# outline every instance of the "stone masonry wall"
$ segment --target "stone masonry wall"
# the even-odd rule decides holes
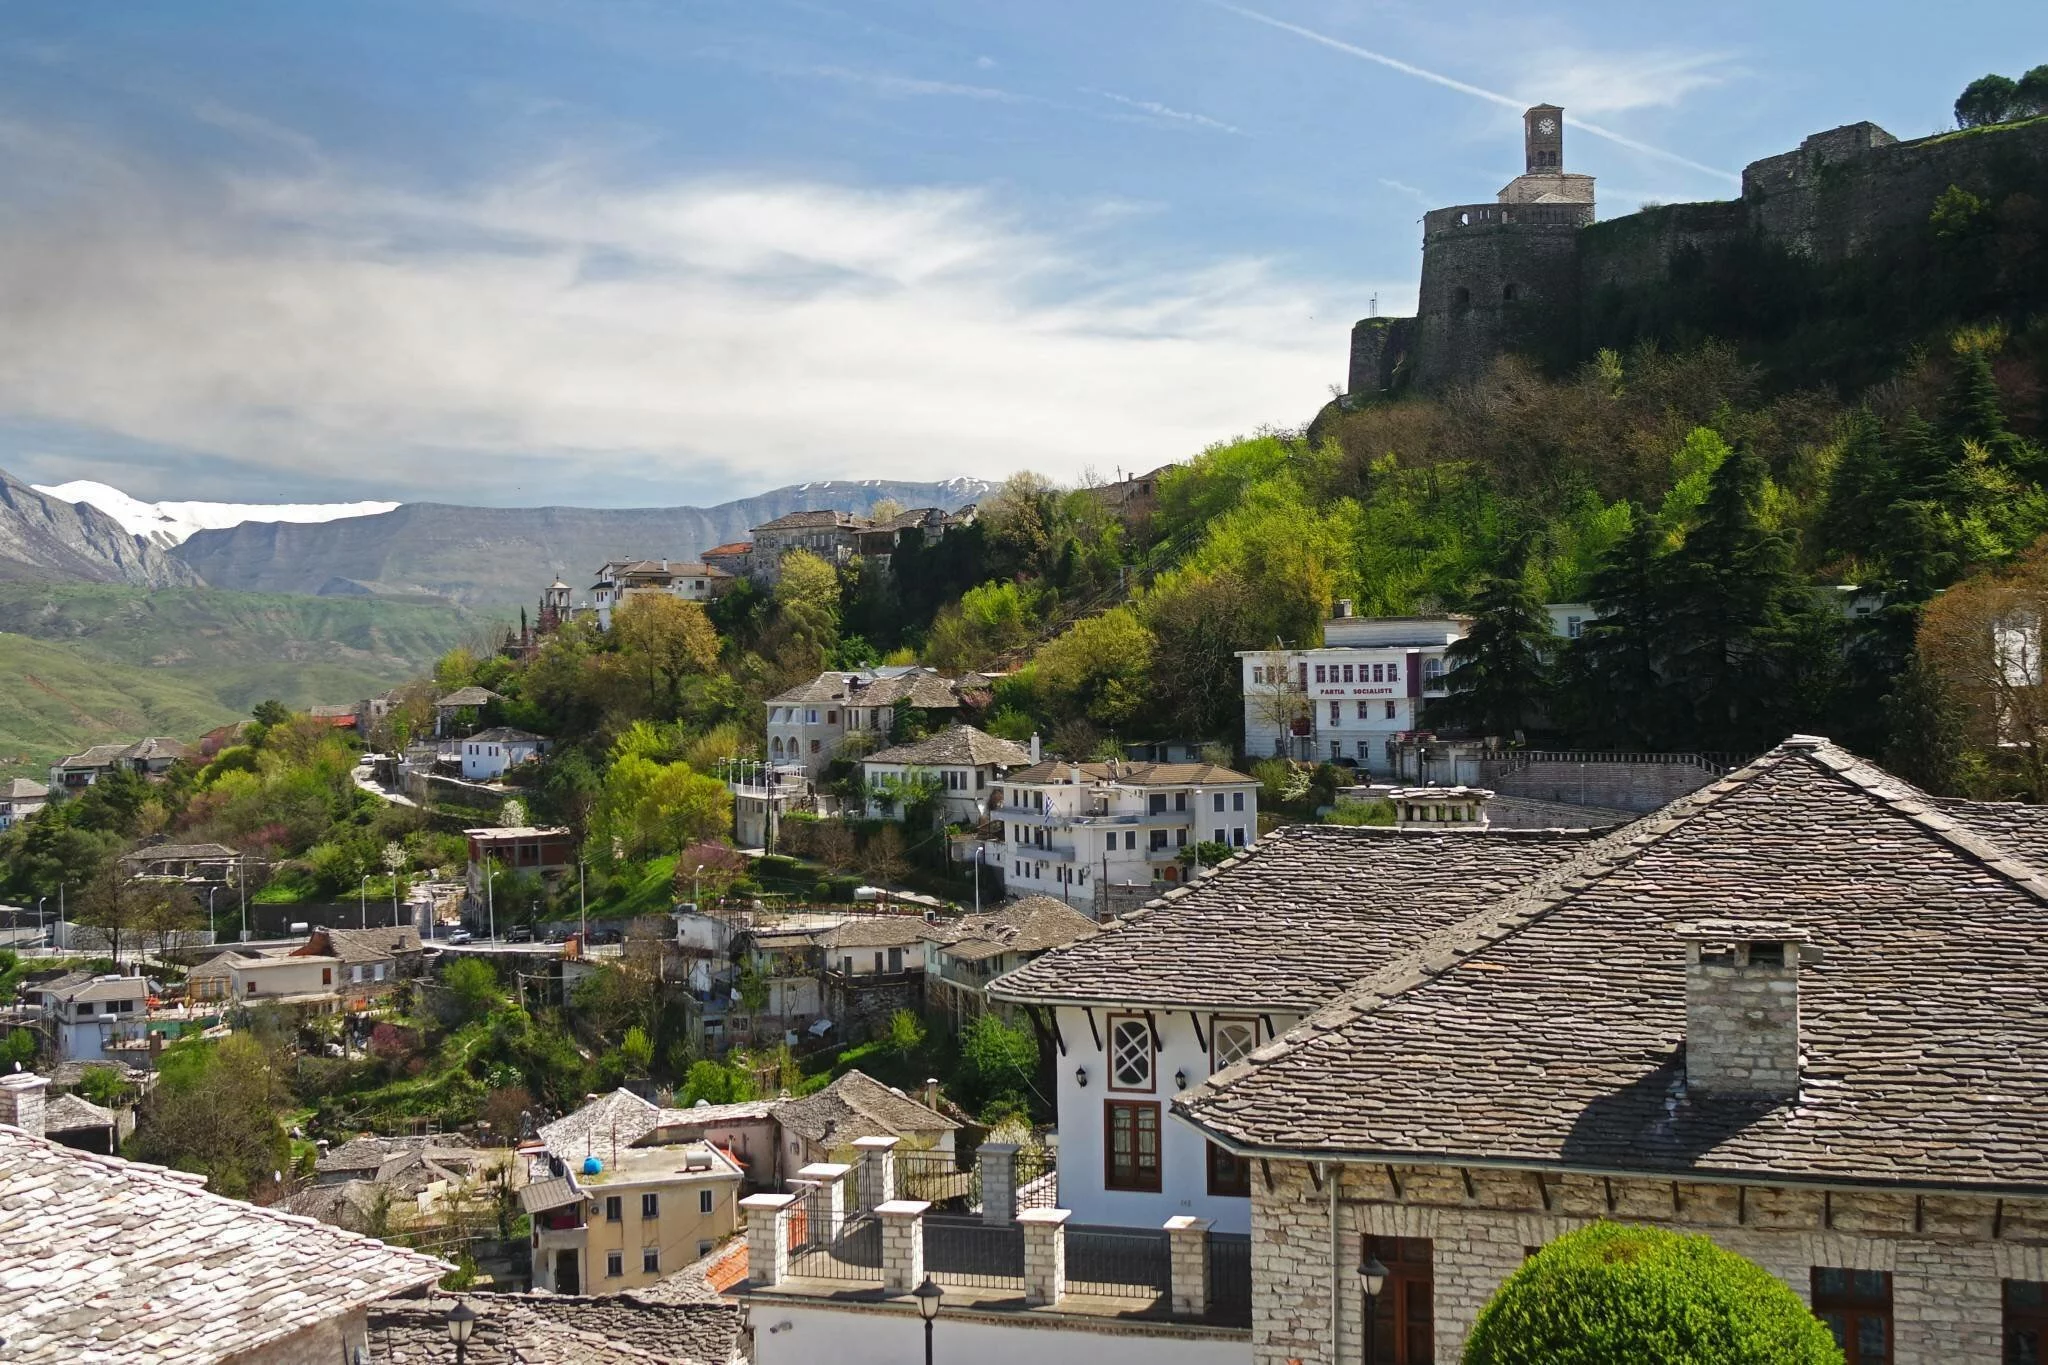
[[[1355,1281],[1361,1234],[1428,1238],[1432,1244],[1435,1361],[1455,1365],[1479,1311],[1531,1250],[1603,1216],[1704,1234],[1776,1275],[1805,1301],[1814,1266],[1890,1271],[1893,1275],[1895,1360],[1904,1365],[2000,1365],[2002,1328],[2001,1279],[2048,1279],[2048,1201],[1814,1191],[1772,1187],[1560,1176],[1431,1167],[1339,1167],[1336,1281],[1341,1323],[1333,1354],[1329,1325],[1332,1261],[1328,1186],[1317,1190],[1304,1163],[1275,1161],[1271,1187],[1256,1169],[1253,1184],[1253,1365],[1352,1365],[1360,1359],[1361,1302]]]
[[[1493,771],[1494,764],[1483,765],[1478,781],[1500,795],[1529,798],[1533,800],[1647,813],[1714,782],[1718,774],[1693,764],[1634,762],[1537,762],[1506,772]]]

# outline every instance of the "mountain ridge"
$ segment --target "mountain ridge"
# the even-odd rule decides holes
[[[280,504],[232,503],[202,500],[162,500],[151,502],[138,499],[115,487],[92,480],[73,480],[57,485],[34,485],[35,491],[70,504],[86,503],[109,515],[126,530],[166,550],[178,545],[200,529],[224,529],[249,522],[321,522],[394,510],[400,502],[379,500],[344,503]]]
[[[200,576],[191,567],[169,557],[162,548],[128,531],[117,520],[90,504],[69,502],[43,493],[0,469],[0,581],[117,583],[149,588],[201,586]]]

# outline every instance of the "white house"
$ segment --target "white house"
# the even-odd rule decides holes
[[[24,991],[42,1007],[60,1061],[105,1060],[111,1043],[141,1036],[147,1016],[149,989],[147,980],[139,976],[100,975],[78,971]]]
[[[535,761],[549,750],[551,742],[543,737],[513,728],[499,726],[480,731],[461,740],[459,744],[463,777],[471,781],[493,781],[503,776],[507,770],[522,763]]]
[[[15,778],[0,784],[0,832],[10,828],[13,824],[38,812],[47,804],[49,789],[46,785],[27,778]]]
[[[1033,760],[1024,747],[965,724],[957,724],[927,738],[883,749],[862,760],[863,779],[868,793],[868,817],[904,819],[903,802],[890,796],[925,773],[936,783],[940,798],[937,812],[940,823],[977,824],[994,790],[1010,770],[1028,768]]]
[[[1324,644],[1318,648],[1241,651],[1246,752],[1352,764],[1364,770],[1390,770],[1389,743],[1421,727],[1422,709],[1428,698],[1442,695],[1445,649],[1464,637],[1470,621],[1457,617],[1363,618],[1353,615],[1350,601],[1342,600],[1324,627]]]
[[[1049,1015],[1055,1037],[1060,1206],[1079,1224],[1158,1228],[1171,1216],[1211,1219],[1219,1233],[1249,1232],[1251,1168],[1167,1115],[1174,1096],[1271,1042],[1364,976],[1435,932],[1585,848],[1588,832],[1490,830],[1461,824],[1457,829],[1299,826],[1282,828],[1192,884],[1173,890],[1087,939],[1047,953],[990,984],[990,999]]]
[[[590,592],[601,630],[610,630],[612,613],[635,595],[663,594],[689,601],[707,602],[730,587],[734,576],[726,570],[706,563],[663,560],[609,561],[598,569]]]
[[[1003,827],[1007,886],[1014,894],[1047,894],[1079,907],[1096,904],[1098,887],[1180,881],[1183,856],[1193,844],[1213,843],[1241,849],[1257,839],[1257,778],[1210,763],[1172,764],[1140,762],[1075,763],[1052,759],[1009,774],[988,814]]]

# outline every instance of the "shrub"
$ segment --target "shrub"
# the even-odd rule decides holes
[[[1627,1365],[1647,1360],[1672,1365],[1840,1365],[1842,1357],[1830,1334],[1793,1291],[1758,1266],[1715,1245],[1709,1238],[1602,1222],[1564,1236],[1538,1252],[1510,1277],[1480,1314],[1463,1356],[1464,1365]]]

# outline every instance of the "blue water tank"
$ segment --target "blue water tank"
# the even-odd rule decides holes
[[[601,1160],[594,1156],[587,1156],[582,1163],[582,1173],[586,1175],[595,1175],[600,1173],[604,1167]]]

